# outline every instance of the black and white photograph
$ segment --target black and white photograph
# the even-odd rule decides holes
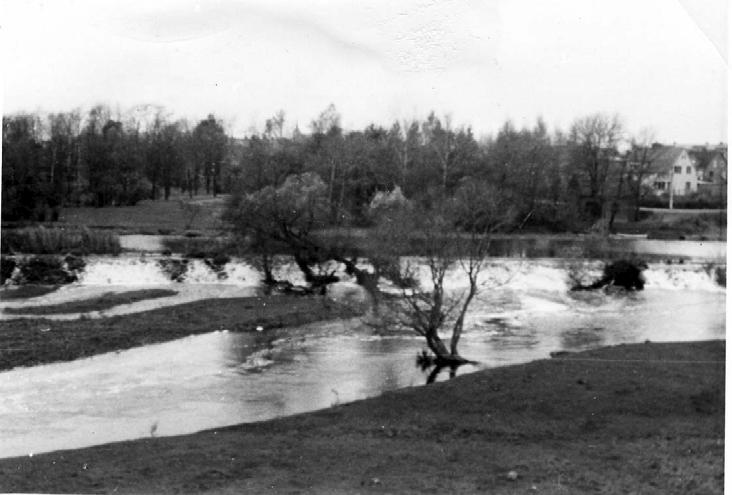
[[[2,148],[0,255],[0,493],[549,494],[724,494],[728,147],[729,6],[727,0],[403,0],[0,0]]]

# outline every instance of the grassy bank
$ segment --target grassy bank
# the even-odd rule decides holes
[[[225,204],[225,195],[214,198],[207,196],[199,196],[191,199],[186,196],[168,200],[140,201],[136,206],[107,207],[99,208],[86,207],[74,208],[63,208],[59,222],[71,226],[85,226],[101,229],[110,229],[120,233],[165,235],[174,234],[182,234],[190,230],[209,232],[218,230],[223,226],[220,217]]]
[[[96,311],[102,311],[118,305],[129,304],[140,301],[177,295],[177,291],[162,289],[142,289],[118,293],[110,292],[91,299],[72,301],[59,304],[18,308],[5,308],[4,312],[8,314],[15,314],[34,315],[39,316],[57,314],[84,313]]]
[[[195,493],[509,493],[582,494],[591,492],[660,494],[721,493],[723,489],[725,343],[718,342],[624,345],[466,375],[444,383],[389,393],[379,397],[308,414],[175,437],[146,439],[0,461],[0,491],[46,492]]]
[[[205,300],[138,313],[101,319],[81,319],[73,321],[54,321],[42,319],[29,319],[0,321],[0,370],[60,361],[68,361],[97,354],[181,338],[186,336],[224,329],[232,331],[252,331],[259,325],[268,328],[300,325],[316,321],[354,316],[354,311],[320,297],[273,296],[269,297],[238,298]]]
[[[727,220],[727,215],[726,211],[711,213],[680,210],[668,210],[649,213],[647,218],[637,222],[629,222],[617,221],[615,227],[617,232],[631,234],[645,234],[652,239],[676,239],[699,240],[726,240]]]

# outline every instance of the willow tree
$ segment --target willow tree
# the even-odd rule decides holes
[[[290,255],[302,273],[311,290],[319,290],[339,279],[332,273],[324,273],[319,268],[329,261],[345,264],[347,274],[355,276],[359,283],[370,288],[375,288],[374,278],[356,265],[359,251],[355,252],[334,239],[326,239],[316,234],[326,226],[330,213],[328,197],[328,187],[316,173],[305,173],[288,176],[279,186],[268,186],[249,194],[240,193],[232,195],[225,216],[238,235],[246,240],[253,252],[258,255],[266,284],[278,284],[272,272],[273,254]]]
[[[401,297],[392,300],[391,317],[400,325],[413,330],[423,337],[433,356],[433,361],[438,367],[459,365],[471,362],[460,355],[458,348],[469,308],[482,288],[480,276],[488,261],[491,235],[514,220],[515,214],[512,208],[508,207],[499,191],[475,181],[465,181],[458,189],[453,197],[432,197],[417,206],[408,202],[397,203],[381,212],[377,230],[381,260],[392,260],[387,270],[383,265],[378,272],[392,280],[400,290]],[[463,282],[458,287],[450,287],[447,280],[456,278]],[[443,340],[441,333],[449,333],[449,341]]]
[[[492,233],[513,220],[513,215],[498,191],[476,181],[465,181],[451,198],[440,193],[413,201],[407,200],[398,190],[388,194],[376,195],[370,207],[377,225],[369,239],[359,239],[361,246],[355,246],[355,238],[345,243],[336,237],[319,235],[318,231],[326,226],[330,211],[327,186],[315,173],[289,176],[281,185],[265,187],[253,193],[234,195],[227,210],[227,219],[260,257],[266,283],[277,283],[271,271],[273,254],[289,254],[302,271],[311,291],[338,280],[333,273],[316,273],[314,267],[330,261],[343,264],[347,272],[379,302],[379,278],[390,280],[401,289],[401,297],[388,299],[390,311],[382,312],[383,324],[398,324],[412,329],[424,338],[438,366],[458,365],[470,362],[459,354],[458,348],[468,310],[481,288],[479,277],[487,262]],[[447,281],[457,272],[466,284],[458,288],[449,287]],[[372,269],[367,269],[357,263],[359,257],[367,257]],[[449,343],[443,340],[439,332],[450,331]]]

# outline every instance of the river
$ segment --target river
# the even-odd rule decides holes
[[[418,337],[407,332],[376,330],[357,319],[251,333],[216,332],[70,362],[15,369],[0,374],[0,458],[151,436],[184,434],[205,429],[298,413],[377,395],[389,390],[425,384],[429,372],[416,367],[415,358],[424,345]],[[526,260],[496,259],[486,268],[482,295],[471,308],[460,352],[481,364],[461,367],[457,374],[549,357],[550,351],[575,350],[632,342],[725,339],[725,290],[717,284],[708,265],[699,263],[649,265],[646,290],[634,294],[568,292],[567,270],[593,277],[600,271],[600,263],[547,259]],[[206,268],[204,262],[193,261],[183,283],[171,283],[155,257],[130,255],[114,258],[91,258],[79,281],[56,292],[20,303],[4,303],[4,307],[50,304],[111,291],[129,290],[131,286],[174,287],[179,295],[117,307],[92,317],[129,313],[198,298],[252,294],[260,283],[256,271],[238,260],[224,266],[225,278]],[[332,290],[331,297],[347,294],[353,287],[346,282]],[[461,282],[457,272],[447,281],[452,290],[459,290]],[[283,275],[297,276],[290,267],[282,266]],[[437,380],[449,378],[446,371]]]

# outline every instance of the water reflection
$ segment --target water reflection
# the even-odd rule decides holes
[[[588,328],[579,328],[567,329],[561,333],[560,338],[562,348],[579,350],[602,346],[605,341],[604,329],[601,327],[590,327]]]
[[[457,371],[459,367],[466,366],[470,366],[468,363],[463,365],[439,366],[434,366],[430,372],[427,378],[426,383],[428,385],[436,382],[439,375],[445,370],[449,379],[453,378],[457,375]]]

